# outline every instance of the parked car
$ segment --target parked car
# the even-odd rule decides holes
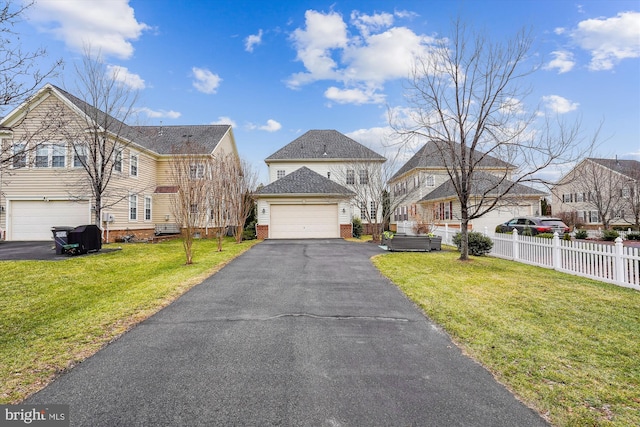
[[[570,228],[559,218],[545,217],[516,217],[496,227],[496,232],[504,233],[508,233],[516,229],[518,230],[518,234],[523,234],[527,229],[531,231],[531,235],[536,235],[542,233],[552,233],[557,232],[560,236],[570,232]]]

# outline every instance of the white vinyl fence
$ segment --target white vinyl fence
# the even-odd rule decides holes
[[[559,238],[557,234],[551,239],[525,236],[521,236],[516,233],[510,234],[496,234],[490,235],[485,232],[493,241],[492,256],[552,269],[570,274],[589,278],[610,283],[640,291],[640,248],[624,247],[621,238],[617,238],[614,245],[610,245],[593,242],[579,241],[566,241]],[[453,237],[459,230],[451,231],[446,226],[444,230],[438,230],[434,233],[440,236],[445,244],[453,245]]]

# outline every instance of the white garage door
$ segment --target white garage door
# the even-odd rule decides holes
[[[270,228],[270,237],[278,239],[291,238],[336,238],[340,237],[338,218],[338,204],[330,204],[328,205],[271,205]]]
[[[56,226],[76,226],[91,223],[91,214],[88,202],[58,201],[10,201],[10,211],[8,221],[7,240],[52,240],[51,227]]]

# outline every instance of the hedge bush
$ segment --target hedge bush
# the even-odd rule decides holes
[[[493,242],[490,238],[479,232],[468,232],[468,243],[469,253],[474,256],[481,256],[486,254],[490,252],[493,246]],[[462,243],[462,237],[461,233],[457,233],[454,237],[453,240],[457,247],[460,252]]]
[[[352,222],[352,234],[354,238],[359,238],[361,237],[363,232],[363,228],[361,219],[357,217],[353,217]]]
[[[587,230],[582,229],[580,230],[576,230],[575,233],[575,238],[578,239],[586,239],[588,238],[588,234]]]
[[[627,234],[626,237],[627,240],[640,240],[640,232],[633,232]]]
[[[615,239],[619,237],[619,233],[617,231],[613,230],[603,230],[602,233],[602,239],[605,241],[615,241]]]

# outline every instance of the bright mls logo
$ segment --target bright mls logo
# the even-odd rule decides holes
[[[69,427],[69,405],[57,405],[0,405],[0,427],[11,426],[23,426],[28,425],[42,427]]]

